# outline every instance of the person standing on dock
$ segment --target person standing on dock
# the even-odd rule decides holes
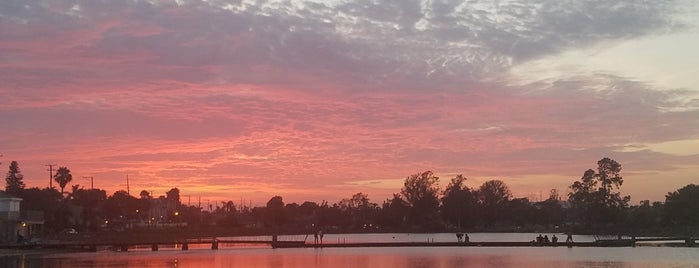
[[[566,243],[572,243],[573,241],[572,233],[567,233]]]
[[[461,243],[463,240],[463,236],[465,235],[461,232],[457,232],[456,234],[457,240],[457,242]]]
[[[318,244],[319,238],[318,240],[319,236],[318,238],[318,232],[314,232],[314,236],[315,242],[313,243]]]
[[[323,244],[323,237],[324,235],[322,230],[319,230],[318,233],[318,235],[320,239],[320,244]]]

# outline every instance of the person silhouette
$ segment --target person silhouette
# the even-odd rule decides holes
[[[318,237],[319,239],[318,234],[318,232],[315,232],[314,234],[314,238],[315,242],[313,243],[318,244],[319,240]]]
[[[567,233],[566,243],[572,243],[573,241],[572,233]]]
[[[320,239],[320,243],[323,244],[323,237],[324,235],[322,230],[319,230],[318,235]]]

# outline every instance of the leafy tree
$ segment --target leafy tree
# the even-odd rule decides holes
[[[474,212],[476,204],[475,203],[475,199],[471,189],[464,185],[464,183],[467,179],[462,175],[460,174],[450,180],[451,181],[444,191],[442,199],[442,208],[441,210],[443,219],[448,222],[458,227],[470,227],[473,223]]]
[[[631,231],[631,232],[636,234],[641,233],[660,233],[664,225],[661,225],[664,207],[663,202],[654,202],[652,203],[648,200],[642,200],[638,206],[631,206],[625,219],[625,224]]]
[[[6,176],[6,186],[5,191],[10,194],[17,196],[25,187],[23,180],[23,176],[20,171],[17,161],[12,161],[9,167],[9,170]]]
[[[214,212],[216,219],[217,225],[222,226],[233,226],[237,225],[236,208],[234,202],[229,200],[230,201],[221,201],[221,206],[216,208]]]
[[[282,196],[274,196],[266,203],[267,215],[268,223],[269,223],[275,226],[280,226],[284,223],[286,219],[284,213],[284,204]]]
[[[410,223],[418,226],[425,227],[429,224],[434,224],[436,219],[439,206],[438,194],[439,190],[438,182],[439,178],[435,176],[431,171],[425,171],[425,172],[414,174],[405,179],[404,186],[401,190],[401,194],[405,199],[410,207],[410,211],[408,219]]]
[[[137,217],[137,212],[135,211],[139,209],[139,200],[134,197],[130,195],[124,190],[119,190],[106,199],[105,206],[105,210],[106,216],[110,219],[110,222],[115,222],[125,223],[129,219],[133,219]]]
[[[61,196],[63,196],[65,187],[71,180],[72,182],[72,175],[67,167],[59,167],[55,175],[54,176],[54,181],[56,181],[59,185],[61,189]]]
[[[623,179],[620,175],[621,169],[621,165],[617,162],[609,158],[603,158],[597,162],[598,166],[597,172],[591,169],[585,171],[582,177],[579,181],[574,182],[571,186],[572,191],[569,195],[569,201],[577,213],[579,219],[589,224],[596,223],[611,223],[617,219],[622,209],[626,208],[630,199],[629,196],[622,197],[618,190],[623,183]]]
[[[180,203],[180,192],[178,188],[173,188],[166,192],[166,199],[171,200],[177,204],[179,205]]]
[[[527,198],[515,198],[510,200],[507,206],[506,215],[508,216],[502,218],[502,221],[506,222],[511,225],[518,226],[522,226],[536,221],[536,215],[537,210]]]
[[[481,207],[481,214],[486,225],[494,224],[497,221],[502,219],[504,215],[507,215],[508,204],[512,196],[508,186],[502,180],[490,180],[485,182],[479,187],[478,192],[479,203]]]
[[[304,202],[299,206],[298,211],[302,216],[315,216],[318,210],[319,210],[319,206],[318,204],[314,202],[307,201],[305,202]]]
[[[666,195],[665,209],[665,213],[664,217],[666,221],[672,224],[684,226],[699,226],[699,185],[690,184]]]
[[[77,223],[90,230],[96,230],[100,226],[103,219],[102,217],[104,212],[104,206],[108,196],[104,190],[96,189],[75,188],[72,193],[70,202],[75,205],[82,207],[82,217],[83,222]]]
[[[357,228],[361,228],[369,224],[373,224],[377,223],[373,220],[375,212],[378,208],[377,204],[369,202],[368,195],[360,192],[355,194],[349,199],[344,199],[339,202],[338,206],[345,214],[349,219],[347,223],[352,223],[353,227]]]
[[[343,199],[339,202],[339,206],[344,210],[357,210],[361,207],[365,207],[369,206],[369,202],[368,195],[360,192],[355,194],[350,198],[348,200],[347,198]]]
[[[20,209],[23,211],[28,211],[32,210],[37,211],[41,211],[44,213],[45,225],[44,225],[47,231],[51,230],[55,231],[63,229],[66,225],[65,221],[66,215],[61,214],[62,196],[55,188],[48,188],[40,189],[36,187],[24,189],[19,196],[23,200],[20,204]]]
[[[561,204],[559,198],[558,191],[552,188],[550,195],[548,199],[541,202],[536,203],[536,207],[538,208],[537,215],[533,220],[532,218],[533,223],[554,225],[562,223],[565,217],[565,210]]]
[[[147,190],[142,190],[139,195],[141,199],[152,199],[152,196],[151,198],[150,192],[146,191]]]
[[[407,220],[410,209],[409,205],[403,200],[399,194],[394,194],[392,198],[387,200],[383,203],[382,208],[380,215],[380,223],[385,227],[402,227]]]

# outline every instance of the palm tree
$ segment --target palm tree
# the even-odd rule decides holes
[[[71,181],[72,181],[72,174],[70,174],[70,170],[66,167],[59,167],[56,174],[54,176],[54,180],[58,183],[61,188],[61,195],[63,198],[64,190],[65,186]]]

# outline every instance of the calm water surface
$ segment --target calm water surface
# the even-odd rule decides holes
[[[73,253],[6,258],[2,260],[9,267],[208,267],[329,267],[333,268],[354,267],[554,267],[699,267],[699,248],[667,247],[605,248],[530,247],[532,248],[484,247],[397,248],[337,248],[315,249],[275,249],[255,247],[235,247],[222,245],[221,249],[216,251],[204,248],[192,248],[188,251],[164,248],[154,253],[148,249],[134,249],[128,252],[119,252],[105,251],[93,253]],[[453,234],[374,234],[334,235],[324,236],[325,242],[386,241],[429,241],[454,241]],[[472,241],[528,241],[534,238],[535,234],[469,234]],[[576,241],[584,241],[592,237],[575,236]],[[514,240],[520,238],[525,240]]]

